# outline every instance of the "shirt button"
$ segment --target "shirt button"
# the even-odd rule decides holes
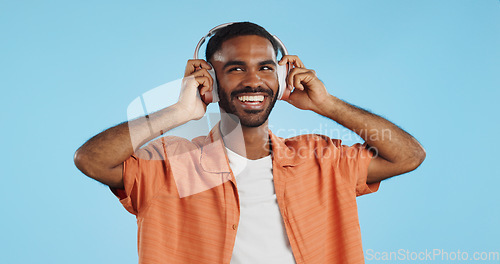
[[[233,224],[232,226],[233,230],[236,230],[237,228],[237,224]]]

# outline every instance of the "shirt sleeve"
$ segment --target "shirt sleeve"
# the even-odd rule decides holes
[[[355,188],[356,196],[360,196],[366,194],[372,193],[377,191],[381,182],[372,183],[367,185],[368,167],[372,158],[372,153],[367,149],[365,144],[358,143],[352,146],[348,146],[342,145],[340,155],[340,170],[347,175],[352,186]]]
[[[168,175],[168,162],[166,159],[163,142],[161,140],[157,140],[140,149],[123,163],[123,177],[124,189],[111,188],[112,192],[117,196],[126,210],[135,215],[148,206],[149,202],[155,195],[162,186],[164,186]]]

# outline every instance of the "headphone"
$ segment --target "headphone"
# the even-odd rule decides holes
[[[277,69],[278,81],[279,85],[278,94],[277,98],[283,100],[287,99],[290,94],[290,90],[286,88],[286,79],[289,69],[288,63],[284,65],[277,65]],[[213,102],[214,103],[219,101],[218,92],[218,88],[215,71],[212,65],[212,69],[208,70],[209,73],[214,81],[213,84],[213,89],[211,94],[209,93],[203,95],[205,103]],[[205,41],[208,38],[214,35],[217,31],[230,25],[235,23],[231,22],[232,23],[225,23],[217,26],[211,29],[205,36],[201,38],[196,47],[194,54],[194,59],[199,59],[199,51],[201,46]],[[276,42],[278,46],[278,50],[281,52],[282,56],[288,55],[288,52],[282,41],[276,36],[272,35]]]

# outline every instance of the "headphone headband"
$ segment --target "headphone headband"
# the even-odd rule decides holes
[[[208,38],[212,36],[220,29],[228,26],[234,24],[234,22],[231,22],[227,23],[221,24],[211,29],[205,36],[201,38],[196,47],[194,54],[194,59],[198,59],[199,57],[199,51],[201,47],[201,46],[206,40]],[[282,55],[288,55],[288,52],[282,41],[276,36],[272,35],[278,45],[278,48]]]

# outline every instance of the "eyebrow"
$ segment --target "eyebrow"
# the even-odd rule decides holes
[[[232,61],[228,61],[225,65],[224,63],[223,69],[226,69],[228,67],[238,65],[238,66],[242,66],[246,65],[246,63],[242,61],[234,60]]]
[[[247,64],[243,61],[235,60],[231,61],[228,61],[225,65],[224,63],[223,69],[226,69],[227,67],[234,66],[244,66]],[[261,66],[264,65],[268,65],[270,64],[274,66],[276,66],[276,62],[273,60],[266,60],[264,61],[259,62],[260,67]]]
[[[276,66],[276,62],[273,60],[266,60],[261,62],[260,61],[259,65],[265,65],[272,64],[270,65]]]

